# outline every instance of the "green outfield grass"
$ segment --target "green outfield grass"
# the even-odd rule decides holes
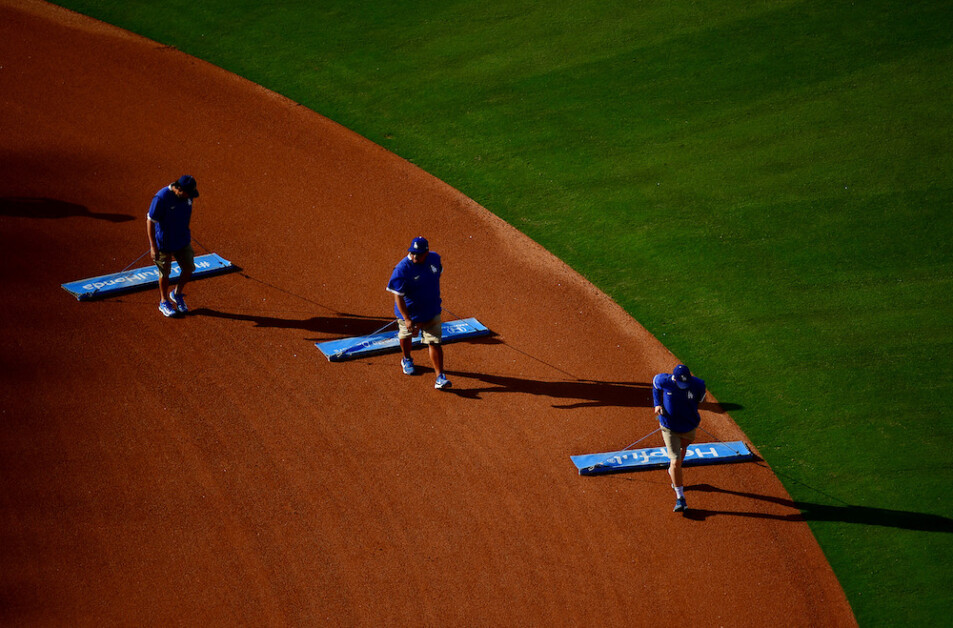
[[[580,0],[572,3],[512,2],[283,2],[278,6],[244,0],[68,1],[62,4],[199,56],[292,98],[379,143],[446,181],[532,237],[603,289],[702,376],[778,473],[802,508],[864,626],[945,625],[953,612],[953,502],[946,492],[953,484],[953,106],[953,5],[942,1],[746,2],[675,0],[657,3]]]

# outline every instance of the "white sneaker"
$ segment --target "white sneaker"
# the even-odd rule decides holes
[[[170,301],[174,304],[175,307],[180,313],[185,314],[189,312],[189,309],[184,300],[184,295],[176,293],[174,289],[170,292],[169,297]]]
[[[175,307],[168,301],[161,301],[158,307],[159,311],[166,317],[175,317],[178,313]]]

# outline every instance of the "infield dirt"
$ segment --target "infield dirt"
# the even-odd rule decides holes
[[[856,625],[849,604],[808,527],[766,463],[688,469],[689,517],[672,514],[674,499],[665,471],[580,478],[569,455],[618,449],[655,429],[649,384],[678,360],[626,313],[569,268],[466,197],[400,158],[287,99],[172,49],[36,0],[0,0],[0,276],[3,288],[0,403],[0,624],[237,625]],[[392,301],[383,286],[415,235],[425,235],[444,260],[443,298],[450,318],[476,316],[495,336],[446,346],[450,392],[435,391],[425,351],[416,354],[421,376],[403,376],[396,354],[332,365],[312,343],[370,332],[390,321]],[[160,316],[155,289],[96,302],[77,302],[60,288],[61,283],[121,270],[148,248],[144,216],[154,192],[187,171],[200,183],[192,225],[199,254],[207,247],[241,267],[241,272],[195,282],[186,290],[193,314],[175,321]],[[729,416],[712,399],[704,406],[703,427],[721,440],[744,438]]]

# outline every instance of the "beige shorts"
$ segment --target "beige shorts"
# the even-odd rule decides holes
[[[421,330],[422,336],[422,342],[425,344],[440,344],[442,337],[442,323],[441,316],[438,314],[435,318],[428,322],[422,324],[418,324],[417,328]],[[404,319],[398,318],[398,338],[399,340],[411,337],[412,335],[411,331],[406,327]]]
[[[682,433],[674,432],[665,427],[661,427],[662,434],[666,449],[667,454],[670,460],[677,460],[680,455],[683,444],[687,447],[694,441],[696,434],[696,430],[694,429],[686,433]]]
[[[190,273],[195,270],[194,257],[194,251],[190,243],[189,245],[175,252],[167,252],[157,251],[156,257],[153,260],[161,276],[166,278],[170,277],[171,265],[173,258],[178,262],[180,269],[180,273]]]

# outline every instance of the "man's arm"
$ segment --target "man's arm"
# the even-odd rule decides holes
[[[146,219],[147,227],[147,232],[150,244],[150,252],[153,260],[156,258],[157,250],[157,246],[155,232],[155,222],[147,215]]]
[[[403,296],[394,292],[395,303],[397,308],[405,322],[406,326],[412,331],[414,330],[414,323],[412,322],[410,313]]]
[[[662,396],[662,392],[658,381],[659,375],[656,375],[653,379],[653,387],[652,391],[653,399],[654,411],[656,415],[664,415],[664,410]]]
[[[707,388],[704,381],[700,381],[699,389],[699,393],[696,400],[696,407],[702,403],[705,399],[707,395]]]
[[[158,250],[155,230],[156,228],[156,222],[162,219],[160,213],[162,210],[159,199],[159,193],[152,198],[146,217],[147,227],[147,232],[150,244],[150,253],[155,260]]]

